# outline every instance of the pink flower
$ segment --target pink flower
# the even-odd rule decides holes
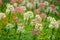
[[[16,13],[16,12],[15,8],[12,12],[15,13]]]
[[[15,10],[17,12],[21,13],[25,13],[25,12],[24,8],[20,7],[16,7]]]
[[[47,16],[44,12],[44,14],[40,14],[40,17],[43,18],[47,18]]]
[[[19,20],[19,18],[15,17],[17,18],[12,18],[12,20],[18,22]]]
[[[17,0],[11,0],[10,3],[12,3],[12,4],[17,2],[15,1]]]
[[[35,29],[31,31],[33,32],[31,33],[35,34],[40,35],[40,31],[36,29]]]
[[[35,9],[34,12],[36,14],[40,14],[40,10],[39,9]]]
[[[0,4],[4,3],[2,2],[4,1],[0,0]]]
[[[52,4],[49,6],[53,9],[55,9],[55,6]]]

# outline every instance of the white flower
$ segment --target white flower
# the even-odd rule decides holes
[[[18,25],[17,32],[24,32],[25,30],[23,25],[19,24]]]
[[[49,16],[48,18],[47,16],[47,20],[50,21],[49,28],[53,29],[54,28],[58,29],[59,28],[59,24],[56,20],[55,18]]]
[[[6,12],[8,13],[14,10],[14,6],[10,4],[7,4],[7,7]]]
[[[24,20],[28,20],[29,18],[33,18],[34,16],[32,11],[27,11],[29,12],[24,13]]]
[[[6,13],[10,13],[10,9],[6,9]]]
[[[6,27],[7,29],[15,27],[14,26],[14,25],[10,23],[7,23]]]
[[[47,7],[49,5],[48,1],[44,1],[44,3]]]
[[[46,7],[48,8],[44,11],[48,13],[49,11],[51,13],[53,11],[52,8],[48,7]]]
[[[1,19],[6,17],[5,13],[0,13],[0,21]]]
[[[49,24],[49,28],[54,29],[52,28],[58,29],[59,28],[59,24],[56,22],[52,22]]]
[[[27,3],[27,8],[32,8],[32,4],[31,3]]]
[[[14,9],[13,5],[9,4],[7,4],[7,9],[13,10]]]
[[[40,21],[42,21],[42,17],[41,19],[40,15],[36,15],[35,17],[36,19],[40,19]]]
[[[17,3],[12,4],[15,6],[13,7],[17,7]]]
[[[59,28],[59,24],[60,23],[56,22],[55,27],[55,29],[58,29]]]
[[[54,22],[56,21],[55,18],[54,18],[50,16],[48,18],[47,16],[47,21]]]
[[[41,24],[36,24],[35,27],[35,29],[39,29],[41,32],[43,29],[43,25]]]
[[[51,22],[49,25],[49,28],[53,29],[54,27],[55,29],[55,23]]]

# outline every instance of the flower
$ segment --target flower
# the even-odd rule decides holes
[[[17,32],[22,32],[23,33],[25,31],[24,26],[25,28],[24,24],[20,23],[21,24],[18,24]]]
[[[2,2],[4,1],[0,0],[0,4],[4,3]]]
[[[40,17],[43,18],[47,18],[47,16],[44,12],[44,14],[40,14]]]
[[[52,4],[49,6],[53,9],[55,9],[55,6]]]
[[[40,9],[35,9],[34,12],[34,14],[40,14]]]
[[[21,7],[17,7],[16,6],[15,11],[21,13],[25,13],[26,9],[25,7],[19,6]]]
[[[0,21],[2,18],[6,18],[6,17],[5,13],[0,13]]]
[[[16,0],[10,0],[11,5],[12,4],[16,3]]]
[[[48,1],[44,1],[44,3],[47,7],[49,5]]]
[[[59,28],[59,24],[56,20],[56,19],[52,17],[48,17],[47,20],[50,21],[49,28],[54,29],[52,28],[58,29]]]
[[[39,29],[41,32],[43,29],[43,25],[41,24],[36,24],[35,27],[35,29]]]
[[[38,15],[36,15],[34,20],[33,18],[31,21],[31,25],[41,24],[42,18]]]
[[[53,11],[51,7],[47,7],[45,11],[45,12],[49,13],[47,12],[51,13]]]
[[[7,13],[9,13],[14,10],[14,6],[10,4],[7,4],[6,14]]]
[[[58,29],[59,27],[59,25],[57,21],[56,22],[52,22],[49,24],[49,28],[53,29],[52,28]]]
[[[35,4],[29,3],[27,3],[26,7],[27,5],[27,8],[33,9],[31,8],[35,8]]]
[[[42,18],[38,15],[35,16],[36,22],[36,23],[40,24],[42,20]]]
[[[10,23],[7,23],[6,28],[9,29],[14,27],[14,25]]]
[[[47,16],[47,21],[51,21],[49,22],[53,21],[51,22],[55,21],[54,22],[56,21],[54,17],[49,16],[48,18]]]
[[[33,12],[31,11],[26,11],[28,12],[24,13],[24,20],[28,20],[30,17],[30,19],[34,17]]]
[[[12,18],[12,20],[18,22],[19,20],[19,18],[17,16],[16,18]]]
[[[7,4],[7,9],[14,10],[14,9],[13,5],[9,4]]]
[[[33,29],[32,32],[32,34],[35,34],[40,35],[40,31],[36,29]]]
[[[6,13],[10,13],[10,10],[8,9],[6,9]]]
[[[15,6],[13,7],[17,7],[17,3],[12,4]]]

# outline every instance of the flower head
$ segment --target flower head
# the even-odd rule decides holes
[[[4,1],[0,0],[0,4],[4,3],[2,2]]]
[[[32,32],[34,34],[40,35],[40,31],[36,29],[33,29]]]
[[[17,32],[24,32],[25,31],[24,26],[25,28],[24,24],[20,23],[21,24],[18,24]]]
[[[16,6],[15,11],[21,13],[25,13],[26,9],[27,8],[20,6],[22,7],[17,7]]]
[[[24,20],[28,20],[30,17],[30,19],[34,17],[33,12],[31,11],[27,11],[29,12],[24,13]]]
[[[0,13],[0,21],[2,18],[6,18],[6,17],[5,13]]]
[[[44,14],[40,14],[40,17],[43,18],[47,18],[47,16],[44,12]]]
[[[9,29],[14,27],[14,25],[10,23],[7,23],[6,28]]]

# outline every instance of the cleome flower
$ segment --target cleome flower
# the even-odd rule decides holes
[[[13,24],[9,23],[7,23],[6,28],[7,29],[13,28],[15,26]]]
[[[18,7],[16,6],[19,4],[15,3],[13,5],[14,7]]]
[[[40,35],[40,31],[37,29],[33,29],[32,32],[32,34]]]
[[[40,15],[36,15],[34,20],[33,18],[31,21],[31,25],[41,24],[42,18],[41,19]]]
[[[49,24],[49,28],[53,29],[52,28],[58,29],[59,27],[59,25],[57,21],[56,22],[52,22]]]
[[[48,18],[47,16],[47,21],[54,22],[56,21],[54,17],[49,16]]]
[[[36,24],[35,27],[35,29],[39,29],[41,32],[43,29],[43,25],[41,24]]]
[[[0,20],[4,18],[6,18],[6,17],[5,13],[0,13]]]
[[[59,24],[56,20],[55,18],[51,17],[47,17],[47,20],[50,21],[49,28],[54,29],[52,28],[58,29],[59,28]]]
[[[14,10],[17,12],[21,13],[25,13],[26,9],[26,7],[22,6],[18,6],[20,7],[16,7]]]
[[[25,26],[21,23],[19,24],[18,25],[17,32],[22,32],[22,34],[25,30],[24,28]]]
[[[7,4],[6,14],[7,13],[9,13],[14,10],[14,6],[10,4]]]
[[[35,7],[35,4],[31,3],[27,3],[26,7],[27,5],[27,8],[29,8],[31,9]]]
[[[28,20],[30,17],[30,19],[34,17],[33,12],[31,11],[26,11],[28,12],[24,13],[24,20]]]
[[[48,1],[44,1],[44,3],[47,7],[49,4],[49,2]]]

